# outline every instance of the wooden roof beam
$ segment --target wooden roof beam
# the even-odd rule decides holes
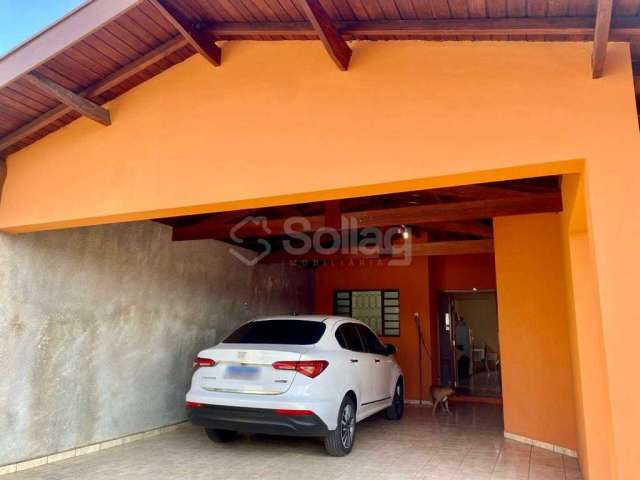
[[[347,71],[352,53],[350,48],[332,23],[331,19],[318,0],[298,0],[298,4],[301,8],[329,54],[340,70]]]
[[[110,114],[108,110],[73,92],[45,77],[35,72],[33,72],[24,76],[24,78],[37,88],[48,95],[53,97],[71,109],[93,120],[106,126],[111,124]]]
[[[289,263],[350,261],[402,258],[408,253],[404,248],[398,248],[389,255],[381,251],[374,250],[371,254],[360,253],[352,254],[335,253],[331,254],[324,254],[314,251],[300,255],[292,255],[285,251],[273,252],[262,259],[260,263]],[[484,239],[482,240],[470,240],[427,242],[411,245],[411,255],[416,257],[425,256],[452,255],[490,253],[494,252],[494,240]]]
[[[155,7],[180,33],[195,49],[198,53],[215,66],[219,66],[221,62],[222,53],[220,48],[214,42],[211,37],[191,23],[182,13],[166,0],[149,0]]]
[[[436,19],[414,20],[339,21],[333,24],[341,36],[355,38],[363,36],[392,37],[431,35],[466,35],[485,36],[511,34],[548,35],[592,35],[596,17],[521,17],[515,18]],[[210,24],[204,29],[207,33],[224,38],[270,35],[289,35],[317,37],[317,31],[309,22],[224,22]],[[621,19],[621,24],[616,28],[622,28],[623,35],[640,30],[640,21],[633,19]]]
[[[472,235],[484,238],[493,238],[493,228],[489,225],[487,225],[479,221],[464,221],[455,222],[437,222],[422,224],[423,228],[434,230]]]
[[[528,192],[520,190],[510,189],[507,187],[477,184],[454,187],[445,187],[436,189],[428,190],[428,192],[465,199],[479,199],[502,198],[530,198],[534,197],[538,194],[534,192]]]
[[[332,201],[325,201],[325,226],[335,229],[341,229],[341,204],[340,200],[334,200]]]
[[[541,194],[528,198],[493,199],[414,206],[343,213],[343,217],[348,217],[356,228],[377,227],[424,224],[424,223],[472,220],[498,216],[562,211],[562,196],[559,192],[550,194]],[[221,240],[230,238],[230,231],[237,225],[230,223],[218,223],[205,220],[191,225],[173,228],[173,240],[187,240],[212,238]],[[269,232],[266,232],[263,226],[249,222],[233,233],[239,238],[261,238],[284,235],[286,218],[268,219]],[[303,217],[308,221],[309,227],[308,231],[314,231],[326,226],[324,215]]]
[[[129,78],[137,74],[166,56],[188,44],[182,37],[177,36],[136,60],[130,63],[103,79],[79,93],[81,97],[91,98],[99,96]],[[49,124],[54,122],[73,110],[70,106],[63,104],[45,113],[23,126],[0,139],[0,152],[1,152]]]
[[[607,45],[611,31],[612,19],[613,0],[598,0],[597,7],[597,13],[594,34],[593,48],[591,60],[592,66],[592,76],[594,79],[599,78],[603,75],[606,58]]]
[[[335,28],[343,38],[380,37],[412,37],[424,35],[454,36],[461,35],[470,35],[489,38],[493,35],[523,35],[542,36],[546,35],[563,36],[583,35],[588,37],[593,35],[597,17],[587,16],[585,17],[533,17],[499,18],[395,20],[347,21],[333,22]],[[293,22],[225,22],[209,24],[203,30],[208,34],[219,38],[230,39],[237,37],[258,37],[266,35],[286,36],[293,35],[302,37],[317,38],[317,32],[309,22],[297,21]],[[640,36],[640,17],[614,17],[611,23],[611,39],[628,40],[628,36]]]

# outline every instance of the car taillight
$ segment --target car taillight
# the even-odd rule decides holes
[[[193,362],[193,368],[206,367],[211,367],[215,365],[215,361],[211,359],[199,357],[196,357]]]
[[[202,408],[204,405],[200,403],[196,402],[187,401],[186,403],[186,407],[189,408]]]
[[[314,412],[310,410],[305,410],[283,409],[276,409],[276,413],[282,415],[299,416],[303,416],[314,415]]]
[[[274,369],[283,370],[293,370],[311,378],[314,378],[324,371],[328,365],[328,361],[322,360],[313,360],[309,361],[279,361],[272,364]]]

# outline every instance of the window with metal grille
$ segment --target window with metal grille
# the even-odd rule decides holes
[[[400,336],[400,301],[399,290],[335,290],[334,295],[334,314],[354,318],[366,323],[373,331],[382,336]]]

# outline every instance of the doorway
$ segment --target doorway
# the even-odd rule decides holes
[[[463,396],[501,399],[502,394],[501,381],[501,368],[496,294],[495,290],[473,290],[469,291],[450,291],[440,292],[438,301],[439,309],[439,357],[441,385],[453,385],[457,395]]]

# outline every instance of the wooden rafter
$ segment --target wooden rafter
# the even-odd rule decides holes
[[[325,226],[336,229],[340,229],[341,217],[341,205],[340,200],[334,200],[325,202]]]
[[[130,63],[103,79],[79,93],[77,95],[90,99],[99,96],[129,78],[137,74],[166,56],[187,45],[187,41],[181,37],[175,37],[138,59]],[[63,104],[38,117],[32,121],[13,132],[0,139],[0,153],[7,148],[61,118],[73,110],[70,106]]]
[[[219,66],[221,62],[222,53],[220,48],[214,43],[211,37],[191,24],[189,20],[167,0],[149,0],[157,9],[203,57],[215,66]]]
[[[332,254],[322,254],[315,251],[300,255],[292,255],[285,251],[280,251],[272,253],[264,258],[261,263],[315,262],[330,261],[353,261],[386,258],[402,258],[407,254],[407,250],[399,247],[395,249],[391,255],[387,255],[380,251],[375,249],[371,249],[371,253],[362,253],[350,254],[337,252]],[[486,240],[470,240],[431,242],[413,244],[411,248],[411,256],[429,256],[492,253],[494,250],[493,240],[484,239]]]
[[[352,53],[350,48],[332,23],[331,19],[318,0],[298,0],[298,3],[329,54],[338,67],[342,70],[347,70]]]
[[[440,188],[427,191],[439,195],[444,195],[466,199],[479,199],[502,198],[531,198],[536,196],[536,192],[529,192],[520,190],[510,189],[507,187],[500,187],[488,185],[477,184],[461,186]]]
[[[23,77],[38,89],[55,98],[63,104],[75,111],[97,122],[107,126],[111,124],[110,114],[108,110],[94,103],[86,98],[71,91],[49,79],[35,72],[33,72]]]
[[[593,47],[591,62],[592,64],[592,78],[598,78],[603,75],[606,58],[606,54],[611,28],[611,24],[613,4],[613,0],[598,0],[597,7],[597,13],[595,25]]]
[[[355,228],[378,227],[401,225],[416,225],[434,222],[446,222],[487,218],[498,216],[562,211],[562,201],[560,193],[538,194],[531,198],[508,198],[458,202],[351,212],[343,214]],[[207,220],[203,220],[190,225],[173,228],[173,240],[187,240],[211,238],[218,239],[229,239],[231,230],[236,227],[236,223],[223,223]],[[234,234],[241,238],[280,236],[286,234],[285,225],[287,218],[268,219],[269,232],[264,230],[263,225],[250,222],[235,230]],[[304,217],[310,227],[305,231],[315,231],[325,226],[325,215],[315,215]]]

